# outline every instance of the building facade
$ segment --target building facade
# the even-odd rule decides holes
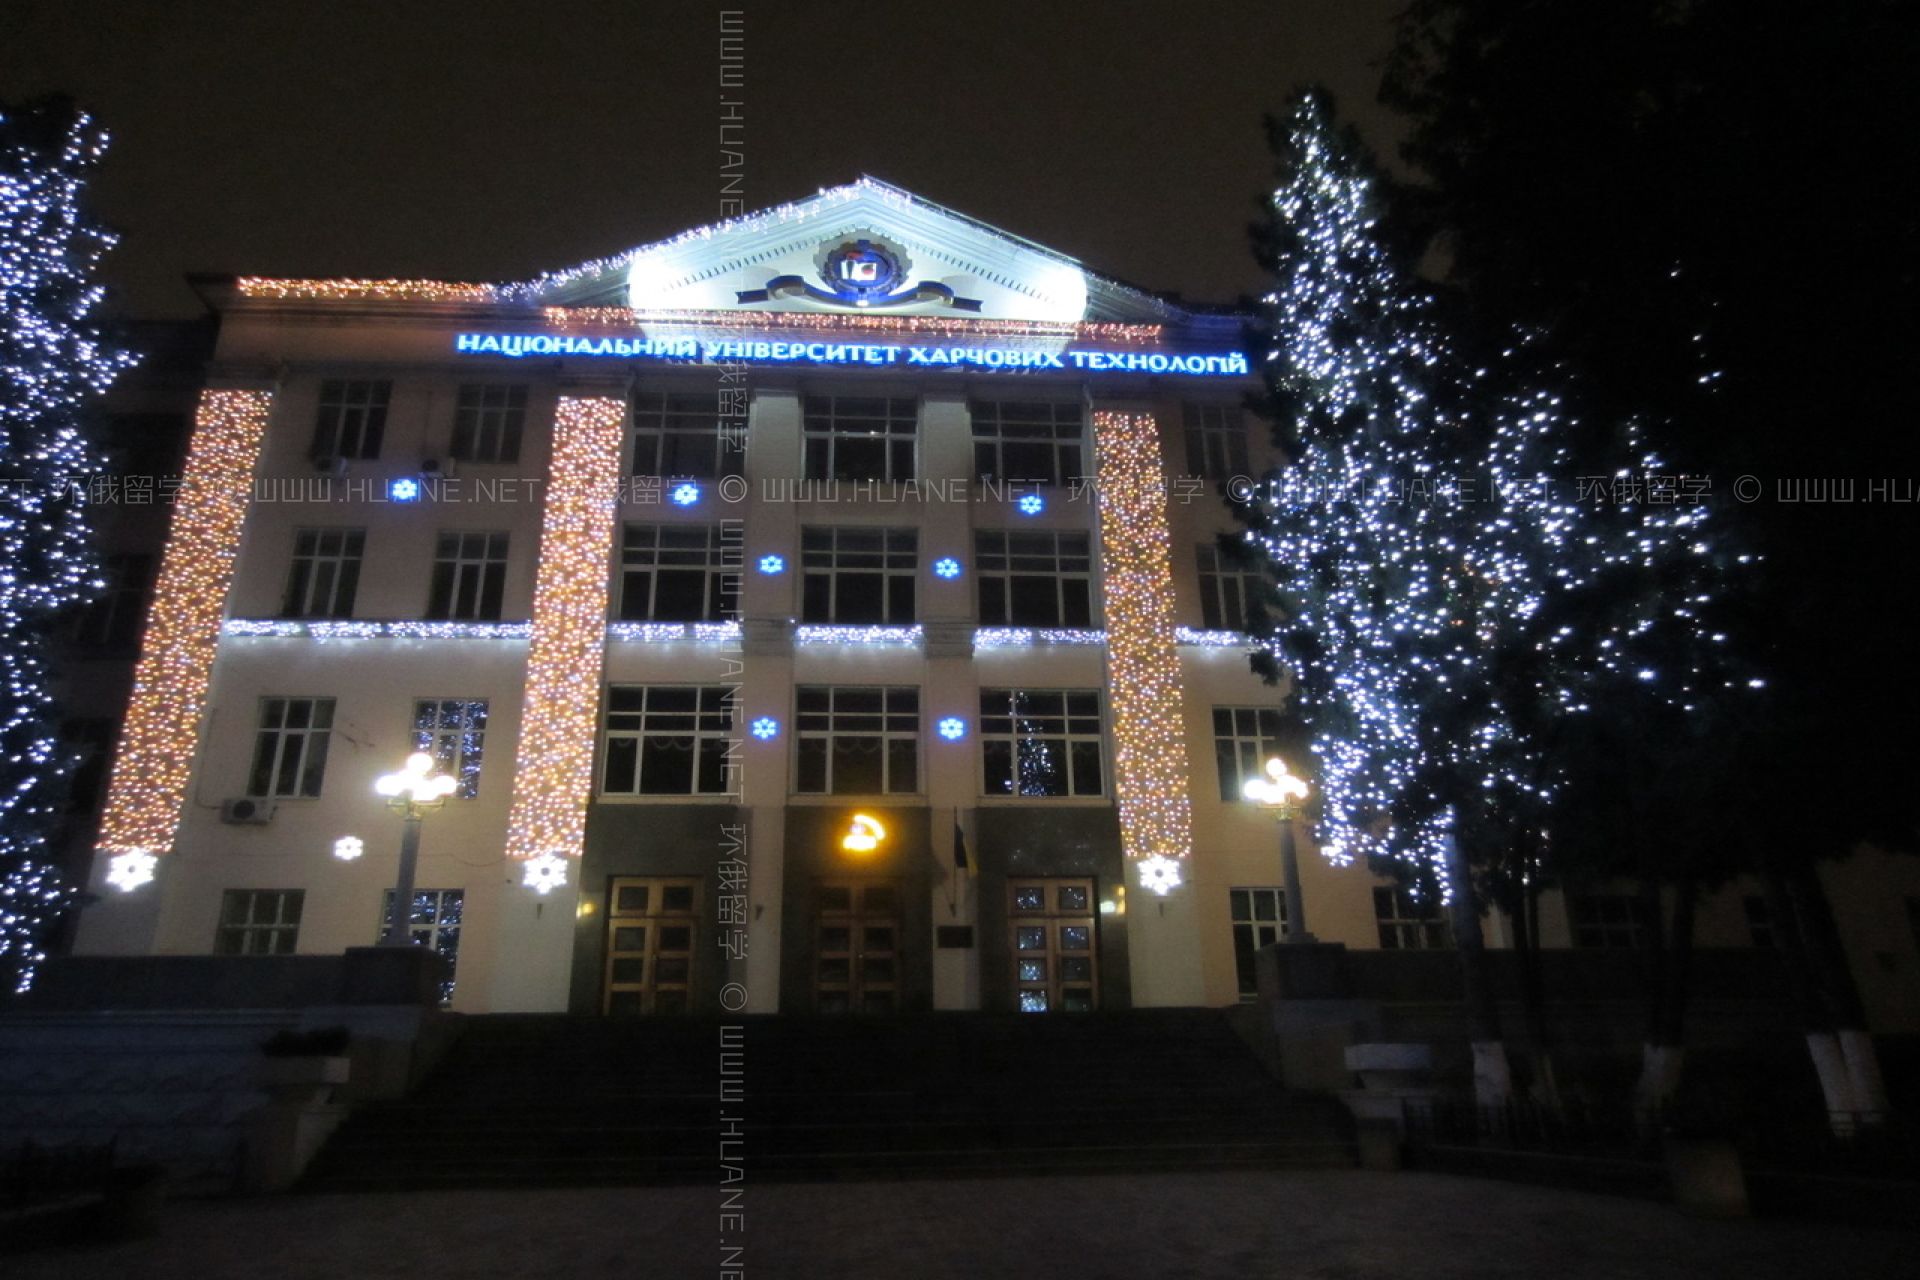
[[[336,952],[380,936],[402,835],[374,784],[420,750],[457,781],[454,796],[424,821],[410,929],[454,959],[454,1009],[628,1014],[1113,1008],[1230,1003],[1252,990],[1252,953],[1305,914],[1316,937],[1360,947],[1444,945],[1433,911],[1362,870],[1300,857],[1300,902],[1287,902],[1275,819],[1240,793],[1278,749],[1285,690],[1252,675],[1240,626],[1259,581],[1221,560],[1216,539],[1235,528],[1220,494],[1275,461],[1243,398],[1256,384],[1239,349],[1240,317],[1181,307],[886,184],[868,180],[521,285],[243,278],[201,284],[221,320],[104,812],[78,951],[135,954]],[[1548,944],[1632,945],[1634,902],[1602,894],[1551,904],[1541,929]],[[1758,943],[1754,901],[1731,894],[1706,906],[1703,944]]]

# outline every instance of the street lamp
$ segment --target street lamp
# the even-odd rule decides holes
[[[1307,797],[1309,788],[1305,780],[1290,773],[1284,761],[1276,756],[1266,762],[1266,776],[1249,779],[1243,784],[1243,796],[1275,815],[1280,829],[1282,871],[1288,919],[1285,940],[1290,943],[1307,943],[1316,941],[1307,930],[1305,906],[1301,889],[1293,823],[1300,802]]]
[[[375,782],[376,793],[387,798],[388,807],[403,818],[404,824],[399,869],[385,933],[381,940],[383,946],[410,946],[409,926],[411,902],[414,892],[421,823],[425,815],[441,807],[458,786],[457,779],[450,775],[433,773],[433,756],[423,752],[415,752],[399,772],[378,777]]]

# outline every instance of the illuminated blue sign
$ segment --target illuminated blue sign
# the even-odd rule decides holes
[[[757,364],[952,369],[980,372],[1065,371],[1095,373],[1243,377],[1251,372],[1244,353],[1081,350],[1044,350],[1018,346],[934,345],[764,340],[707,341],[690,338],[600,337],[568,334],[463,332],[455,335],[455,353],[515,358],[542,356],[584,356],[694,364]]]

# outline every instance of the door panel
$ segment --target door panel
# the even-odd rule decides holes
[[[891,1013],[898,1007],[900,913],[899,888],[894,880],[828,880],[819,884],[815,940],[815,1008],[820,1013]]]
[[[1093,880],[1076,878],[1032,877],[1009,881],[1009,933],[1017,1009],[1023,1012],[1088,1012],[1098,1007],[1098,979]]]
[[[619,877],[611,881],[608,898],[606,965],[603,1011],[610,1015],[666,1015],[687,1013],[694,1000],[693,962],[701,883],[693,878]]]

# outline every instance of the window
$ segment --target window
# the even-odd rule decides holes
[[[334,710],[333,698],[266,698],[261,701],[260,721],[247,795],[257,797],[309,798],[320,796]]]
[[[719,395],[712,391],[695,393],[637,392],[633,404],[632,473],[668,477],[709,478],[741,474],[744,457],[744,433],[736,427],[723,431]]]
[[[907,398],[807,396],[803,405],[806,479],[824,479],[905,481],[914,478],[914,459],[917,428],[917,401]]]
[[[917,792],[917,762],[920,731],[919,690],[913,687],[844,687],[802,686],[797,690],[796,729],[798,758],[796,789],[799,793],[865,795]]]
[[[732,616],[738,603],[741,544],[738,535],[730,537],[722,526],[628,524],[623,533],[618,617],[623,620],[696,622],[723,620]]]
[[[391,382],[363,380],[328,380],[322,383],[318,416],[311,451],[315,458],[376,459],[380,454],[391,389]]]
[[[440,984],[440,1005],[450,1004],[453,994],[463,907],[463,891],[459,889],[415,889],[408,924],[409,937],[414,944],[429,947],[447,961],[446,975]],[[380,917],[375,934],[376,942],[384,938],[394,899],[394,891],[389,888],[383,894]]]
[[[1082,475],[1083,411],[1078,403],[1018,402],[985,401],[971,405],[975,473],[982,479],[1006,483],[1031,482],[1063,486]]]
[[[526,412],[528,389],[525,385],[465,384],[459,388],[450,453],[455,459],[480,463],[510,463],[518,460]]]
[[[1217,546],[1203,543],[1197,548],[1196,555],[1203,627],[1208,630],[1249,631],[1249,606],[1261,597],[1262,575],[1242,571],[1225,562]]]
[[[1188,472],[1194,476],[1222,479],[1248,475],[1249,470],[1246,426],[1240,409],[1236,405],[1188,403],[1184,407]]]
[[[214,948],[218,955],[285,955],[294,953],[305,891],[297,889],[272,890],[228,890],[224,892]]]
[[[980,712],[984,792],[989,795],[1050,796],[1088,796],[1104,794],[1100,704],[1097,690],[1047,691],[988,689],[981,691]]]
[[[484,699],[420,699],[415,702],[413,729],[414,750],[433,756],[438,770],[457,778],[458,787],[454,794],[461,799],[477,798],[489,702]]]
[[[1583,948],[1632,948],[1645,945],[1651,940],[1645,900],[1637,895],[1627,894],[1569,895],[1568,905],[1575,946]]]
[[[1092,626],[1092,565],[1089,534],[1081,532],[979,530],[975,536],[975,556],[979,585],[980,621],[987,625],[1084,628]]]
[[[501,614],[508,553],[508,534],[501,532],[443,532],[439,533],[427,616],[432,619],[463,620],[498,620]]]
[[[1430,890],[1417,897],[1411,886],[1380,887],[1372,889],[1380,948],[1385,949],[1432,949],[1450,946],[1449,933],[1437,891]]]
[[[364,530],[355,529],[296,529],[294,550],[281,612],[284,618],[346,618],[352,615],[365,540]]]
[[[1770,949],[1779,947],[1779,937],[1769,899],[1765,895],[1750,894],[1742,896],[1743,910],[1752,946]]]
[[[1259,948],[1279,942],[1286,935],[1288,916],[1284,890],[1272,887],[1230,888],[1230,905],[1239,993],[1243,999],[1253,998],[1257,993],[1255,953]]]
[[[735,707],[732,688],[720,686],[613,686],[608,691],[602,788],[604,794],[647,795],[729,794],[731,790],[729,754]]]
[[[806,528],[802,530],[803,621],[821,623],[909,623],[914,620],[917,561],[917,530],[908,529],[848,528]]]
[[[73,618],[73,640],[81,648],[119,652],[131,651],[137,648],[153,581],[153,556],[142,554],[123,553],[104,556],[102,566],[105,587],[102,594],[83,605]]]
[[[1221,800],[1236,803],[1243,799],[1242,785],[1249,779],[1264,777],[1267,760],[1280,754],[1279,740],[1282,714],[1277,708],[1214,708],[1213,715],[1216,761]]]

